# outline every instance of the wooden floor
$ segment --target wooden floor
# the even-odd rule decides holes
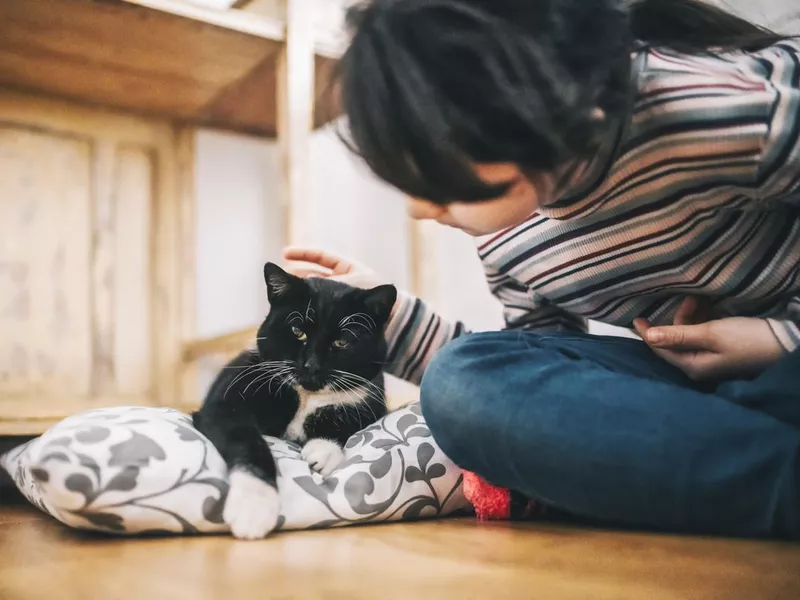
[[[103,600],[216,599],[229,600],[302,598],[347,599],[485,599],[531,598],[552,600],[579,598],[593,600],[726,599],[759,600],[800,598],[800,545],[653,536],[537,525],[479,525],[470,520],[448,521],[284,534],[262,542],[238,542],[228,538],[111,539],[72,532],[24,505],[0,506],[0,600]]]

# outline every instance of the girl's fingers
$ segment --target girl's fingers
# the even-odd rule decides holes
[[[649,323],[646,319],[638,318],[633,320],[633,325],[636,332],[642,339],[646,339],[645,337],[647,330],[651,327]]]
[[[675,325],[692,325],[706,323],[709,319],[710,307],[710,303],[707,298],[703,298],[687,296],[676,312],[673,323]]]
[[[681,370],[691,378],[696,377],[696,365],[694,364],[697,354],[692,352],[682,352],[664,348],[655,347],[648,342],[648,337],[647,333],[652,327],[647,320],[639,318],[634,320],[633,324],[636,331],[649,346],[653,352],[663,360]]]
[[[332,276],[330,270],[325,270],[321,268],[305,264],[303,265],[291,265],[286,268],[287,272],[297,277],[304,278],[313,277],[328,278]]]
[[[310,263],[329,270],[334,274],[346,274],[353,270],[354,264],[345,258],[332,253],[317,249],[294,247],[289,247],[284,250],[284,259],[291,261]]]
[[[679,307],[675,314],[673,322],[674,325],[689,325],[697,323],[697,316],[698,304],[697,299],[691,296],[687,296]]]

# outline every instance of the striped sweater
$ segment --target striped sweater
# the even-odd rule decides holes
[[[594,159],[569,173],[554,201],[517,226],[476,240],[491,292],[502,302],[508,330],[586,331],[588,319],[630,328],[635,317],[643,317],[658,325],[671,324],[676,309],[686,295],[705,297],[713,304],[712,317],[745,316],[766,318],[787,352],[800,346],[800,43],[793,40],[756,53],[735,52],[718,56],[689,56],[663,50],[643,49],[634,54],[633,76],[637,91],[629,115],[614,138]],[[438,349],[465,331],[464,325],[445,321],[418,299],[402,294],[387,329],[392,374],[418,383],[427,364]]]

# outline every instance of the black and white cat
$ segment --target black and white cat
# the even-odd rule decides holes
[[[328,474],[343,460],[343,446],[349,437],[386,414],[382,369],[386,352],[383,330],[396,300],[397,291],[391,284],[363,290],[322,278],[301,279],[286,272],[275,264],[267,263],[264,268],[270,310],[258,333],[257,350],[243,352],[224,369],[213,383],[201,409],[193,415],[194,425],[217,447],[229,468],[229,490],[222,516],[237,538],[254,539],[264,537],[276,526],[280,508],[276,484],[276,464],[262,435],[279,437],[302,444],[302,457],[319,473]]]

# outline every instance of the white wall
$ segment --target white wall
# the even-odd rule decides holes
[[[409,226],[402,194],[378,180],[342,145],[332,128],[315,133],[312,140],[311,153],[312,180],[311,184],[312,206],[315,212],[311,244],[343,254],[368,265],[402,288],[408,288],[411,278],[410,252],[408,245]]]
[[[284,220],[274,188],[279,176],[276,144],[241,136],[205,131],[198,134],[196,147],[197,247],[197,290],[196,294],[197,334],[202,338],[252,326],[265,314],[267,303],[261,271],[265,260],[278,260],[284,243]]]
[[[800,4],[795,0],[721,0],[717,3],[743,16],[756,22],[770,26],[780,31],[796,33],[800,32]]]

